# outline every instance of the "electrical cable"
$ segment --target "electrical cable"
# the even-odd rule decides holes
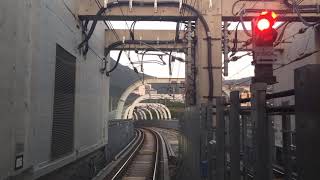
[[[251,66],[253,65],[251,63],[247,65],[234,74],[228,78],[231,78],[239,74],[243,71],[250,67]]]
[[[285,64],[273,69],[273,71],[277,70],[293,63],[304,59],[305,58],[310,56],[316,53],[320,52],[320,50],[317,50],[307,53],[304,54]],[[250,77],[249,79],[239,83],[237,83],[231,86],[233,86],[239,85],[250,81],[251,81]]]
[[[240,9],[237,13],[234,13],[234,9],[236,5],[240,2],[243,2],[243,0],[237,0],[237,1],[233,3],[232,8],[232,13],[235,17],[236,16],[239,14],[239,11],[240,13],[245,6],[245,3],[243,3],[242,7]]]
[[[233,62],[238,60],[246,56],[252,56],[252,53],[250,52],[247,53],[240,56],[234,56],[229,60],[232,61],[233,61]]]
[[[251,78],[250,77],[246,80],[232,85],[232,87],[246,83],[251,81]]]
[[[304,9],[313,9],[319,12],[320,6],[320,5],[299,5],[299,8]],[[283,1],[285,5],[289,8],[293,9],[294,7],[293,8],[294,5],[289,3],[289,0],[285,0]]]
[[[243,16],[245,14],[245,10],[243,10],[245,9],[241,10],[240,15],[240,21],[244,31],[247,36],[252,37],[252,35],[247,29],[244,23]]]
[[[141,79],[140,75],[139,77],[139,72],[137,68],[134,66],[132,61],[130,57],[130,55],[126,50],[125,53],[129,61],[133,68],[134,72],[136,72],[139,78],[142,82],[143,84],[144,82],[144,75],[143,71],[142,74],[143,78]],[[130,31],[132,30],[130,29],[127,21],[125,21],[125,23],[127,27],[127,28],[129,31],[131,38],[133,38],[132,40],[134,40],[134,36],[134,32]],[[120,5],[120,10],[123,17],[124,17],[124,13]],[[136,22],[133,22],[134,25],[132,26],[134,29],[135,23]],[[120,2],[117,0],[117,4],[118,3]]]
[[[291,22],[286,22],[279,36],[278,37],[278,38],[275,43],[274,46],[274,47],[281,43],[282,40],[284,36],[284,33],[286,29],[290,23]]]
[[[172,51],[170,51],[169,62],[169,74],[170,78],[172,75],[172,62],[171,59],[172,61],[172,57],[171,54],[172,56]]]
[[[320,52],[320,50],[316,50],[308,53],[304,53],[298,57],[285,64],[273,69],[273,71],[277,70],[293,63],[298,61],[303,60],[303,59],[308,57],[319,52]]]
[[[165,65],[167,64],[163,64],[161,61],[153,60],[148,60],[143,62],[145,63],[143,64],[148,64],[148,63],[161,65]],[[133,62],[133,64],[141,64],[141,62]]]
[[[112,29],[111,30],[115,36],[118,41],[120,40],[120,39],[119,35],[118,35],[113,27],[113,26],[109,21],[109,25],[108,22],[104,21],[104,23],[107,27],[108,29]],[[124,54],[126,54],[128,59],[130,63],[133,67],[134,71],[138,73],[138,71],[133,65],[133,61],[132,63],[131,59],[127,53]],[[97,4],[100,9],[104,9],[103,8],[101,4],[98,0],[95,0]],[[118,63],[120,62],[116,63],[117,66],[114,67],[116,68],[118,65]],[[138,74],[139,79],[141,80],[140,76]],[[123,11],[122,14],[124,17]],[[126,21],[127,27],[128,25]],[[105,10],[104,13],[105,15]],[[108,73],[109,74],[112,72]]]
[[[316,25],[320,23],[320,20],[316,22],[312,23],[310,23],[303,18],[300,12],[299,6],[295,0],[292,0],[293,3],[292,4],[293,8],[297,14],[299,18],[303,24],[309,27],[312,26]]]
[[[110,73],[114,71],[117,67],[120,61],[123,50],[122,49],[119,53],[116,63],[113,68],[112,68],[108,71],[106,73],[107,76],[110,76]]]
[[[295,37],[296,35],[305,33],[310,27],[314,27],[312,26],[307,26],[309,27],[304,27],[299,29],[298,32],[295,33],[285,38],[282,38],[282,40],[276,43],[274,46],[275,47],[289,39]]]
[[[235,55],[237,51],[238,47],[237,43],[238,45],[238,27],[240,23],[239,21],[235,29],[235,36],[233,42],[233,48],[231,50],[232,52],[230,56],[231,57]]]
[[[214,97],[213,96],[213,85],[214,81],[213,77],[212,52],[212,41],[211,32],[209,26],[206,21],[204,17],[197,9],[193,7],[188,4],[183,4],[183,7],[195,13],[200,20],[206,32],[207,47],[208,49],[207,53],[208,53],[207,57],[208,57],[207,61],[208,65],[207,69],[208,71],[209,84],[208,97],[209,101],[212,101]],[[169,7],[179,7],[179,2],[169,1],[160,1],[162,2],[158,2],[158,7],[162,6]],[[128,1],[116,1],[119,3],[108,3],[108,5],[107,5],[109,9],[114,7],[125,6],[128,4]],[[145,7],[146,6],[154,6],[154,2],[143,2]],[[134,0],[133,5],[138,5],[142,3],[142,1],[135,1]],[[100,8],[102,12],[106,11],[106,8]]]
[[[145,51],[142,53],[136,53],[142,55],[142,61],[145,62],[144,59],[145,56],[148,55],[158,56],[161,61],[157,61],[157,63],[162,65],[166,65],[165,61],[159,56],[167,55],[165,54],[145,54],[149,51]],[[160,62],[162,63],[159,63]]]
[[[118,41],[120,40],[120,38],[116,31],[115,30],[113,26],[110,22],[104,21],[106,26],[111,28],[108,28],[112,31]],[[132,62],[130,57],[129,56],[127,52],[125,53],[128,59],[128,60],[132,66],[132,67],[134,71],[134,72],[139,73],[137,69],[136,68],[135,66],[134,68],[133,62]],[[143,82],[143,78],[142,80],[141,78],[137,73],[138,78]],[[116,67],[115,65],[115,69],[118,65],[118,63]],[[109,27],[108,25],[107,23],[109,23]],[[110,71],[109,75],[111,73]]]

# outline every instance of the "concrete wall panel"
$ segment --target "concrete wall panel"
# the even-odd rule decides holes
[[[180,125],[178,120],[141,120],[137,121],[134,121],[134,125],[136,128],[149,127],[155,127],[169,129],[173,129],[178,130],[180,129]]]
[[[105,40],[105,28],[104,24],[99,24],[90,42],[90,47],[94,50],[89,52],[85,58],[76,47],[82,40],[81,28],[76,18],[79,5],[77,0],[62,0],[56,1],[48,0],[0,1],[0,57],[1,61],[0,74],[0,112],[1,116],[0,127],[0,143],[5,145],[0,149],[0,178],[15,175],[32,166],[36,173],[42,174],[51,171],[100,147],[107,143],[108,130],[107,126],[109,82],[109,78],[100,73],[101,61],[98,56],[103,57]],[[58,44],[77,58],[76,75],[75,125],[75,152],[68,157],[68,161],[51,162],[50,156],[51,130],[53,105],[55,70],[56,44]],[[15,147],[23,147],[24,163],[24,168],[17,171],[13,170],[16,152]]]

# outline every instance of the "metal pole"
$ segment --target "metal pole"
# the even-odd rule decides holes
[[[194,96],[193,96],[192,92],[194,92],[193,86],[192,79],[189,78],[192,77],[192,63],[193,59],[192,54],[192,28],[191,21],[189,21],[188,24],[188,34],[187,41],[188,39],[187,52],[187,60],[185,64],[186,69],[185,71],[185,75],[186,79],[189,79],[185,82],[186,96],[186,104],[189,105],[193,105],[195,104],[194,100]]]
[[[225,178],[225,116],[224,112],[225,106],[224,108],[225,101],[224,97],[218,97],[216,101],[217,101],[217,107],[216,111],[217,115],[217,121],[216,128],[217,126],[216,135],[216,141],[217,145],[216,152],[217,161],[216,166],[216,174],[217,180],[224,180]]]
[[[251,101],[252,105],[252,112],[251,116],[256,125],[255,127],[256,129],[254,136],[255,136],[255,153],[254,180],[271,180],[273,176],[272,173],[272,143],[271,139],[272,123],[268,120],[266,110],[266,97],[267,83],[255,83],[251,85],[252,99]]]
[[[230,154],[231,168],[230,177],[231,175],[231,180],[239,180],[241,176],[240,175],[240,126],[240,122],[239,118],[240,114],[240,106],[239,91],[235,91],[230,93],[230,100],[231,104],[230,109],[230,119],[229,123],[230,127],[230,140],[231,150]]]
[[[243,176],[243,180],[247,180],[247,174],[248,158],[248,154],[249,152],[247,150],[247,143],[248,145],[247,140],[248,142],[247,137],[247,116],[243,115],[241,116],[242,122],[242,144],[243,160],[243,165],[242,170]]]
[[[282,117],[282,132],[283,150],[284,159],[285,165],[284,163],[285,176],[285,180],[290,180],[292,179],[292,175],[291,154],[292,156],[290,148],[291,144],[291,122],[290,115],[283,114]]]
[[[224,55],[224,76],[228,76],[228,71],[229,67],[228,69],[229,62],[228,53],[229,53],[228,44],[228,30],[227,25],[228,27],[228,22],[224,21],[223,37],[224,39],[223,38],[223,43],[224,51],[223,49]]]

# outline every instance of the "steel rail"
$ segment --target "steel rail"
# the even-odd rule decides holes
[[[114,160],[120,159],[118,158],[120,157],[127,151],[128,151],[129,148],[141,137],[142,133],[141,131],[137,130],[135,132],[135,136],[131,142],[116,155],[115,154]]]
[[[161,161],[162,165],[161,168],[162,168],[160,172],[162,172],[161,178],[164,180],[169,180],[170,178],[169,172],[168,157],[167,144],[165,142],[163,135],[160,133],[158,128],[146,128],[155,134],[158,138],[158,144],[161,144],[161,147],[159,145],[159,153],[160,151],[160,147],[161,149],[162,147],[161,153],[162,151],[162,157]]]
[[[142,131],[142,136],[141,140],[139,144],[131,154],[129,157],[120,168],[112,178],[112,180],[115,180],[119,178],[119,177],[128,165],[133,158],[137,153],[138,151],[142,146],[145,139],[145,136],[143,132]],[[141,131],[140,129],[139,131]]]
[[[159,145],[159,138],[155,132],[151,130],[148,131],[152,132],[156,140],[156,153],[154,165],[153,178],[153,180],[154,180],[158,179],[156,178],[158,166],[159,160],[159,148],[160,150]]]
[[[122,175],[122,174],[126,172],[126,168],[128,168],[129,167],[131,162],[134,158],[139,152],[139,151],[142,147],[145,141],[145,132],[142,131],[142,130],[138,130],[142,133],[142,137],[139,144],[135,149],[129,156],[127,159],[121,166],[113,176],[112,179],[113,180],[119,179]],[[154,161],[152,177],[152,180],[156,180],[157,178],[159,159],[160,146],[159,143],[159,138],[155,131],[154,131],[150,129],[145,129],[145,130],[150,132],[154,137],[156,142],[155,154]]]

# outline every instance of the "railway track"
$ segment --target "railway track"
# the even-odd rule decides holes
[[[143,129],[139,130],[142,134],[142,135],[137,146],[126,158],[126,160],[120,167],[112,177],[107,179],[116,180],[156,180],[159,173],[159,169],[160,163],[159,163],[161,151],[161,145],[162,147],[161,139],[158,134],[154,131],[150,129]]]

